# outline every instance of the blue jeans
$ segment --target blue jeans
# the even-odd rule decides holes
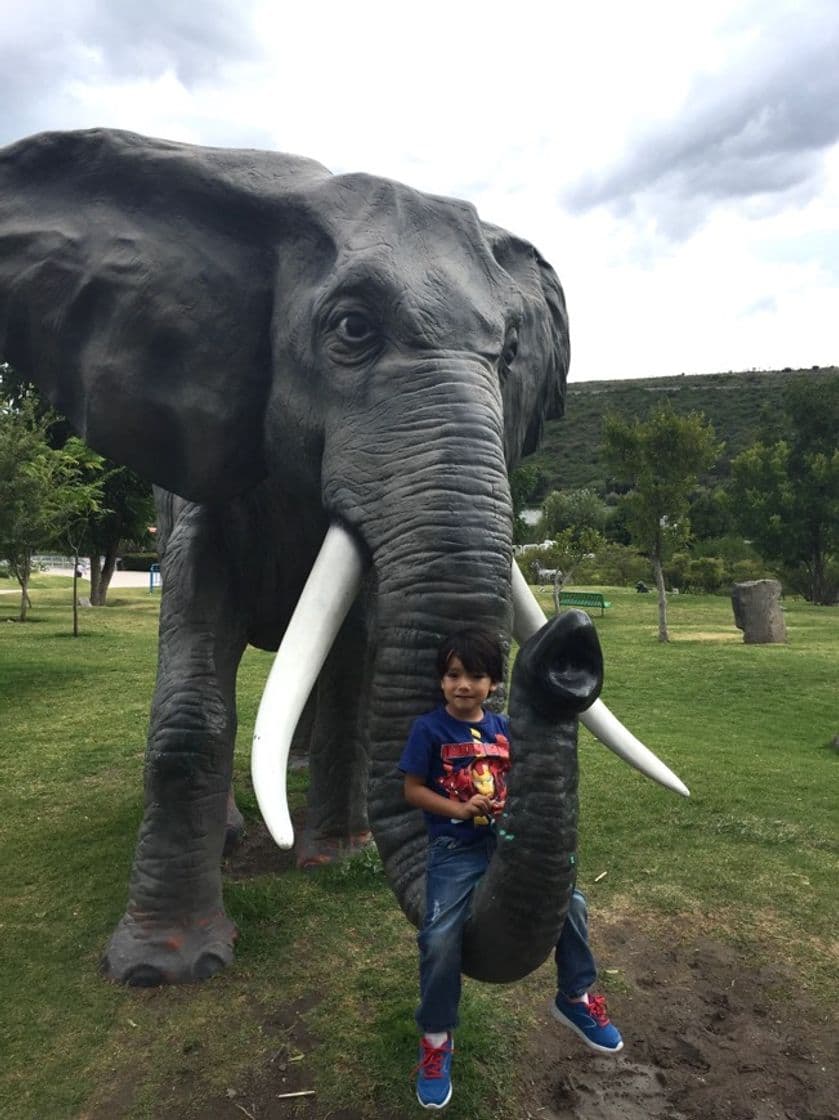
[[[461,992],[461,957],[462,931],[469,915],[472,893],[488,866],[495,847],[495,837],[490,836],[468,846],[453,838],[439,837],[429,844],[427,867],[425,922],[417,937],[420,961],[420,1004],[414,1017],[422,1032],[436,1033],[453,1030],[458,1024],[458,1010]],[[588,944],[586,903],[582,894],[575,889],[555,951],[558,990],[567,997],[581,996],[596,980],[596,965]]]

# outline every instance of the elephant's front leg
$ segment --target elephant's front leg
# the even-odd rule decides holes
[[[146,986],[207,978],[231,961],[237,930],[223,908],[220,866],[224,841],[235,732],[235,672],[245,644],[245,624],[222,537],[206,507],[183,504],[164,552],[158,676],[151,712],[145,775],[145,810],[137,844],[126,913],[115,930],[102,963],[106,976],[129,984]]]
[[[364,745],[359,709],[363,707],[363,693],[366,678],[367,638],[363,607],[358,601],[350,611],[318,679],[315,710],[310,729],[308,746],[309,772],[308,805],[305,828],[296,845],[296,860],[299,867],[309,868],[332,862],[354,854],[371,841],[366,805],[367,781],[367,753]]]

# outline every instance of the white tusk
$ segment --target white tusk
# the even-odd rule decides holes
[[[590,708],[580,714],[580,721],[607,747],[629,764],[645,775],[667,788],[684,796],[689,796],[689,789],[660,759],[623,726],[599,698]],[[512,571],[514,621],[513,628],[514,636],[520,645],[546,623],[547,619],[514,559]]]
[[[293,847],[294,833],[288,808],[286,785],[287,766],[292,738],[303,709],[339,630],[358,592],[364,567],[362,556],[352,536],[340,526],[332,525],[329,529],[278,650],[268,677],[256,719],[252,746],[251,769],[253,784],[260,810],[268,830],[281,849]]]

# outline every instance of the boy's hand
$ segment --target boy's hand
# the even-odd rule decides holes
[[[487,795],[475,794],[467,802],[453,803],[452,807],[458,809],[453,815],[459,819],[466,820],[481,816],[492,817],[494,813],[492,800]]]
[[[404,781],[404,795],[409,804],[434,814],[451,819],[469,820],[478,817],[484,817],[488,819],[485,823],[494,816],[500,807],[489,796],[475,793],[467,802],[460,802],[444,797],[425,786],[425,780],[422,776],[406,773]]]

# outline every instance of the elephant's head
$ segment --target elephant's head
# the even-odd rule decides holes
[[[204,149],[109,131],[41,135],[0,152],[0,354],[38,383],[91,445],[188,500],[213,503],[238,495],[265,481],[310,496],[348,537],[356,565],[369,568],[375,617],[368,705],[371,825],[403,907],[418,920],[424,834],[418,813],[406,812],[395,764],[411,719],[435,701],[434,650],[442,635],[465,624],[479,624],[508,639],[512,622],[512,512],[506,472],[535,445],[545,418],[561,414],[569,354],[565,302],[556,276],[532,246],[480,221],[471,206],[363,175],[332,176],[316,162],[264,152]],[[303,630],[318,629],[317,611],[304,619]],[[560,660],[573,661],[573,634]],[[507,973],[485,961],[484,975]]]

